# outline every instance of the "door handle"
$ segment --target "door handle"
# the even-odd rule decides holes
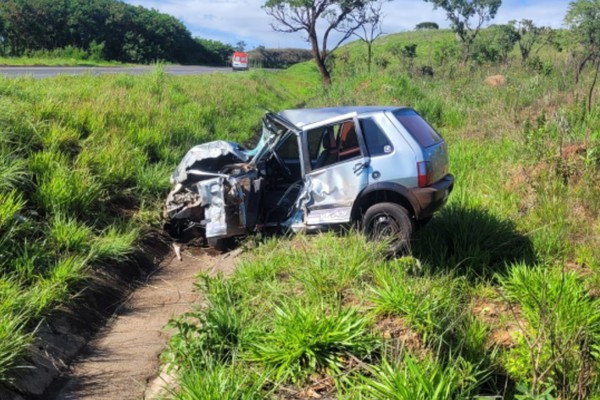
[[[368,161],[364,161],[366,162],[361,162],[356,164],[353,168],[353,172],[356,174],[358,174],[363,170],[369,165]]]

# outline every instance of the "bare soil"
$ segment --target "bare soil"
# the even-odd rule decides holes
[[[34,367],[26,369],[16,381],[16,390],[4,391],[0,388],[0,398],[20,400],[31,399],[57,400],[78,399],[111,400],[146,399],[155,398],[164,392],[165,377],[160,377],[160,356],[172,333],[164,327],[171,318],[189,311],[195,303],[201,301],[201,294],[194,290],[195,277],[200,273],[229,275],[233,270],[237,252],[221,253],[198,247],[181,248],[182,261],[177,258],[174,251],[158,239],[144,246],[146,250],[133,264],[95,278],[96,282],[81,299],[82,304],[60,311],[42,324],[28,361]]]
[[[199,272],[229,274],[234,269],[233,254],[214,254],[202,249],[189,248],[182,251],[183,260],[178,260],[174,254],[166,259],[129,297],[120,307],[114,318],[110,322],[87,346],[82,354],[56,384],[47,398],[56,400],[79,399],[111,400],[116,399],[141,399],[146,397],[146,387],[157,376],[160,365],[159,357],[171,334],[164,327],[170,319],[191,309],[192,305],[199,301],[201,294],[194,290],[195,277]]]

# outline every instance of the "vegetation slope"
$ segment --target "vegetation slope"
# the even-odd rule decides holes
[[[365,47],[356,43],[343,47],[335,56],[333,86],[307,103],[308,107],[348,104],[388,104],[413,106],[441,131],[449,145],[451,171],[456,177],[456,187],[447,206],[415,235],[410,251],[403,257],[387,261],[381,249],[353,232],[341,236],[327,235],[247,242],[248,251],[231,279],[203,277],[197,284],[206,294],[208,305],[170,323],[177,331],[165,358],[180,379],[171,396],[178,399],[219,398],[316,398],[435,399],[493,397],[525,399],[599,398],[600,301],[598,288],[600,268],[600,184],[600,113],[597,105],[587,112],[587,93],[594,74],[590,69],[576,85],[577,54],[574,46],[543,47],[525,66],[512,51],[504,63],[481,55],[465,66],[459,62],[453,35],[445,30],[391,35],[376,43],[372,73],[367,72]],[[502,74],[503,78],[484,83],[486,77]],[[416,56],[403,49],[416,44]]]
[[[153,73],[143,76],[118,75],[69,77],[65,76],[41,80],[30,78],[0,78],[0,242],[0,384],[9,382],[18,368],[27,364],[23,358],[38,322],[57,307],[67,304],[90,284],[89,276],[124,260],[134,249],[140,237],[152,229],[160,228],[160,210],[167,192],[169,175],[190,146],[215,138],[248,141],[258,129],[262,113],[266,110],[295,105],[309,87],[286,85],[290,75],[255,72],[247,74],[202,76],[181,78],[166,75],[159,66]]]
[[[404,257],[386,261],[377,245],[366,243],[360,235],[303,237],[246,244],[251,249],[231,279],[204,278],[198,283],[206,292],[210,305],[172,323],[177,331],[166,357],[179,377],[180,388],[172,396],[182,398],[243,398],[328,396],[342,398],[464,398],[487,395],[576,398],[600,396],[598,384],[600,231],[598,194],[600,123],[598,106],[587,112],[586,93],[593,76],[587,69],[576,85],[573,53],[545,47],[535,62],[522,66],[514,53],[505,64],[480,58],[464,67],[452,56],[453,36],[444,31],[391,35],[376,43],[372,73],[365,67],[366,49],[356,42],[336,54],[333,85],[326,90],[318,87],[319,77],[312,64],[301,64],[282,72],[180,77],[167,76],[158,66],[152,75],[61,77],[43,80],[0,78],[0,290],[0,381],[9,383],[39,320],[86,288],[90,274],[127,257],[142,234],[159,226],[159,212],[168,187],[168,176],[188,148],[197,143],[218,138],[246,142],[254,136],[264,109],[345,104],[402,104],[414,107],[442,132],[450,147],[451,167],[458,183],[447,207],[415,235],[410,252]],[[485,77],[501,73],[507,78],[503,86],[484,85]],[[417,43],[416,57],[407,57],[401,48]]]

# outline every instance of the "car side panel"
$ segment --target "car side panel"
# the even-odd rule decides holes
[[[313,225],[350,222],[353,203],[358,195],[367,185],[370,168],[364,168],[355,172],[356,167],[365,161],[355,159],[339,163],[331,167],[316,170],[306,175],[305,180],[308,196],[307,206],[308,210],[306,221],[307,225]]]
[[[416,165],[417,159],[412,144],[407,141],[403,134],[382,112],[371,116],[384,132],[392,144],[394,150],[390,153],[371,157],[371,165],[372,173],[369,179],[369,183],[384,182],[392,182],[409,188],[417,186],[417,176]]]

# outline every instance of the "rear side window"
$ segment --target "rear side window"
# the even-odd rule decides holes
[[[360,119],[361,126],[368,150],[369,154],[372,156],[387,154],[391,153],[393,149],[392,145],[388,138],[382,130],[372,118]]]
[[[401,109],[392,112],[396,118],[405,128],[419,144],[421,147],[426,148],[436,144],[442,141],[441,137],[417,112],[411,109]]]

